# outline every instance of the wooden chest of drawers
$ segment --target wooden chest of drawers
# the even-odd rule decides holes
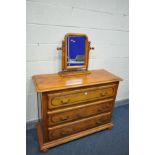
[[[45,151],[49,148],[87,135],[104,129],[111,128],[113,125],[111,121],[112,111],[117,93],[118,83],[122,79],[110,73],[105,70],[94,70],[89,72],[91,74],[62,77],[58,74],[54,74],[38,75],[33,76],[33,80],[36,88],[38,100],[38,115],[39,119],[37,127],[40,147],[41,150]]]

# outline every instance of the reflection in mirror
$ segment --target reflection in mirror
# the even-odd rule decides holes
[[[84,36],[68,36],[67,39],[67,48],[68,46],[67,53],[67,66],[81,66],[85,65],[85,50],[86,44],[85,46],[86,41],[86,37]]]

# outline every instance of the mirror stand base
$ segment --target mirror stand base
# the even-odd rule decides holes
[[[78,70],[76,71],[62,71],[58,73],[59,75],[64,77],[65,76],[72,76],[79,75],[90,74],[91,72],[87,70]]]

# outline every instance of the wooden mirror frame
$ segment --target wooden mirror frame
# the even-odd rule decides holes
[[[71,33],[67,33],[65,36],[63,41],[62,42],[62,48],[60,47],[56,49],[58,50],[62,50],[62,69],[63,73],[64,71],[79,70],[79,69],[84,70],[88,70],[89,58],[89,52],[92,48],[93,51],[94,47],[90,47],[90,41],[88,41],[88,36],[85,34]],[[71,36],[82,36],[86,38],[85,45],[85,58],[84,65],[80,66],[68,66],[67,63],[67,51],[68,49],[67,38]]]

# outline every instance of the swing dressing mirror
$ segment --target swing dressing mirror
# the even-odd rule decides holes
[[[85,61],[86,47],[86,43],[87,39],[86,36],[67,36],[67,48],[68,46],[67,51],[67,65],[68,67],[75,66],[83,66],[85,65]]]
[[[92,46],[92,48],[90,47],[90,43],[86,34],[79,34],[69,33],[67,34],[66,34],[63,42],[62,43],[62,48],[57,48],[58,50],[62,50],[62,71],[81,70],[86,70],[88,69],[89,53],[90,49],[94,49]]]

